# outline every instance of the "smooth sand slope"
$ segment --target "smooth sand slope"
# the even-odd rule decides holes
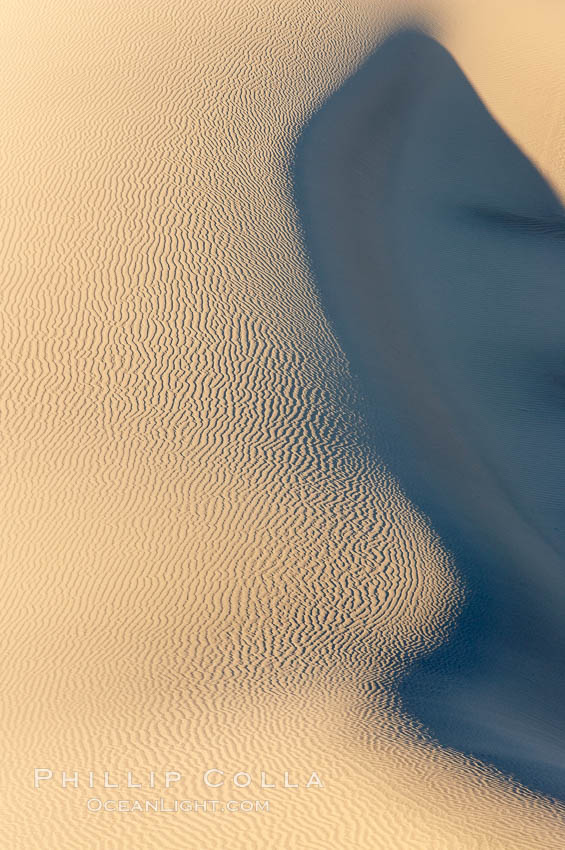
[[[467,585],[467,604],[448,647],[428,660],[403,690],[404,700],[448,745],[471,752],[555,796],[565,798],[565,559],[565,454],[562,391],[564,321],[565,211],[550,186],[490,115],[450,54],[424,34],[406,31],[379,48],[359,72],[320,110],[304,133],[297,156],[297,195],[322,293],[343,345],[371,396],[384,457],[451,547]]]
[[[451,555],[379,459],[347,361],[318,299],[292,195],[290,168],[296,139],[315,109],[353,73],[396,22],[385,5],[285,2],[33,2],[9,1],[2,5],[2,169],[2,370],[2,675],[0,725],[2,740],[0,845],[15,850],[264,850],[520,848],[562,848],[565,835],[558,808],[419,735],[399,706],[396,685],[414,660],[439,647],[451,632],[463,595]],[[88,814],[89,788],[60,788],[60,770],[118,774],[179,769],[186,775],[176,794],[182,798],[264,799],[257,783],[261,769],[277,780],[269,814]],[[200,773],[210,767],[252,772],[252,789],[206,791]],[[32,788],[33,767],[52,768],[57,780],[37,791]],[[326,788],[305,790],[308,770],[318,770]],[[285,769],[302,784],[296,792],[281,789]],[[118,792],[96,788],[97,796],[115,800]]]

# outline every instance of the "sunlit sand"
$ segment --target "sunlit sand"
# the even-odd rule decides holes
[[[243,848],[401,848],[562,848],[565,836],[560,804],[462,748],[443,743],[402,689],[421,661],[448,646],[468,595],[467,578],[431,514],[419,505],[375,438],[373,402],[327,308],[293,184],[294,148],[312,117],[412,11],[397,4],[198,2],[9,3],[3,6],[2,141],[2,411],[3,741],[1,845],[28,850]],[[149,790],[61,784],[61,774],[137,777],[179,771],[178,798],[270,801],[270,811],[212,813],[88,811],[88,801],[152,796]],[[416,9],[460,55],[471,81],[474,56],[446,9]],[[201,777],[207,769],[222,770],[227,784],[211,790]],[[249,772],[250,788],[234,789],[232,776]],[[34,789],[34,768],[54,773]],[[488,101],[489,72],[478,87]],[[314,771],[324,784],[305,787]],[[277,787],[262,789],[262,771]]]

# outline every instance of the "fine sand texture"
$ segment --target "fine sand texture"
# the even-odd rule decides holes
[[[2,381],[0,391],[2,632],[0,846],[16,850],[555,850],[565,846],[563,809],[537,789],[514,781],[488,752],[482,761],[458,738],[444,747],[429,696],[428,673],[411,695],[402,682],[420,682],[419,664],[452,645],[473,588],[448,526],[423,502],[387,445],[391,430],[375,441],[373,388],[361,380],[362,365],[325,304],[330,284],[304,235],[292,183],[295,147],[305,126],[401,23],[403,4],[289,0],[123,0],[7,0],[1,6],[1,265]],[[92,799],[270,800],[270,812],[88,812]],[[555,568],[549,557],[532,591],[540,607]],[[359,216],[344,194],[337,238]],[[209,790],[201,774],[212,767],[225,771],[226,786]],[[33,789],[33,768],[52,769],[54,778]],[[340,110],[340,116],[365,149],[365,131]],[[250,772],[251,786],[237,790],[229,780],[238,771]],[[346,282],[351,300],[360,279],[354,261]],[[170,791],[162,787],[166,770],[184,774]],[[78,773],[78,787],[61,787],[61,772]],[[441,663],[437,688],[443,693],[451,658]],[[392,77],[386,72],[373,91],[389,91]],[[378,395],[377,407],[396,410],[389,395]],[[361,340],[368,327],[354,302]],[[304,787],[315,770],[325,787]],[[104,770],[120,789],[101,788]],[[129,769],[142,790],[124,787]],[[276,789],[260,788],[262,770]],[[283,789],[285,771],[299,789]],[[155,793],[147,787],[151,770],[158,780]],[[353,175],[359,161],[350,158],[345,173]]]
[[[466,583],[466,603],[447,645],[420,664],[402,688],[404,703],[432,729],[442,743],[473,754],[557,798],[565,799],[565,486],[565,414],[563,406],[565,211],[549,184],[492,117],[448,51],[423,33],[404,32],[387,41],[319,112],[306,129],[297,152],[296,185],[308,242],[329,316],[373,404],[373,419],[381,454],[449,546]]]

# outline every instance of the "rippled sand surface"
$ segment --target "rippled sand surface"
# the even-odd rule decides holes
[[[2,367],[2,713],[2,846],[27,850],[293,848],[557,848],[565,846],[565,831],[557,807],[469,760],[435,746],[402,711],[394,686],[409,663],[447,638],[465,592],[448,552],[381,463],[367,434],[362,400],[319,303],[304,249],[288,171],[295,141],[308,116],[354,69],[395,23],[396,10],[332,2],[135,2],[7,2],[2,9]],[[257,781],[262,769],[277,780],[269,813],[207,814],[88,813],[88,787],[60,789],[60,771],[126,772],[182,770],[178,797],[265,799]],[[251,789],[206,792],[200,774],[212,767],[252,773]],[[55,780],[33,789],[33,768],[53,768]],[[304,788],[311,769],[318,771],[325,788]],[[286,770],[301,783],[298,790],[280,788]]]

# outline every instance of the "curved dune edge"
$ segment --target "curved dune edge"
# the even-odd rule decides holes
[[[565,841],[553,807],[408,734],[383,684],[395,680],[412,657],[444,639],[461,596],[449,555],[369,449],[348,368],[314,295],[286,174],[294,138],[308,113],[353,70],[393,18],[384,7],[372,11],[377,20],[340,4],[156,3],[18,3],[3,5],[8,45],[2,150],[7,158],[2,242],[4,349],[9,381],[2,391],[4,486],[1,496],[3,601],[2,771],[0,843],[16,850],[280,848],[559,848]],[[203,797],[196,773],[208,767],[303,773],[311,764],[326,781],[323,797],[275,791],[269,816],[223,819],[87,814],[84,788],[32,790],[34,766],[73,771],[186,769],[188,796]]]
[[[527,459],[516,452],[511,468],[497,462],[505,441],[515,441],[516,410],[509,407],[510,428],[488,402],[494,391],[518,396],[530,415],[537,401],[525,379],[522,401],[519,368],[524,354],[515,343],[515,375],[481,354],[509,327],[515,324],[532,347],[526,298],[542,273],[550,280],[553,266],[563,269],[559,242],[542,222],[563,220],[563,207],[543,178],[489,114],[451,56],[437,42],[422,33],[407,30],[388,40],[314,117],[298,145],[295,183],[313,264],[330,317],[368,395],[385,460],[455,550],[471,596],[454,645],[422,668],[417,680],[404,691],[406,704],[448,745],[472,753],[554,796],[565,795],[565,719],[560,714],[565,641],[562,624],[565,584],[562,556],[532,511],[531,492],[536,486],[545,499],[544,466],[536,480],[515,472]],[[517,292],[492,301],[502,332],[493,327],[490,339],[476,319],[473,325],[474,287],[485,300],[511,283]],[[522,240],[540,260],[530,277],[523,273],[514,231],[525,225]],[[561,411],[540,406],[539,451],[550,450],[542,434],[549,415],[558,420]],[[488,216],[489,207],[517,211],[513,217]],[[536,336],[542,350],[552,328]],[[467,260],[454,262],[458,249]],[[485,293],[476,283],[485,277]],[[508,267],[509,284],[500,273]],[[563,492],[557,478],[555,494]]]

